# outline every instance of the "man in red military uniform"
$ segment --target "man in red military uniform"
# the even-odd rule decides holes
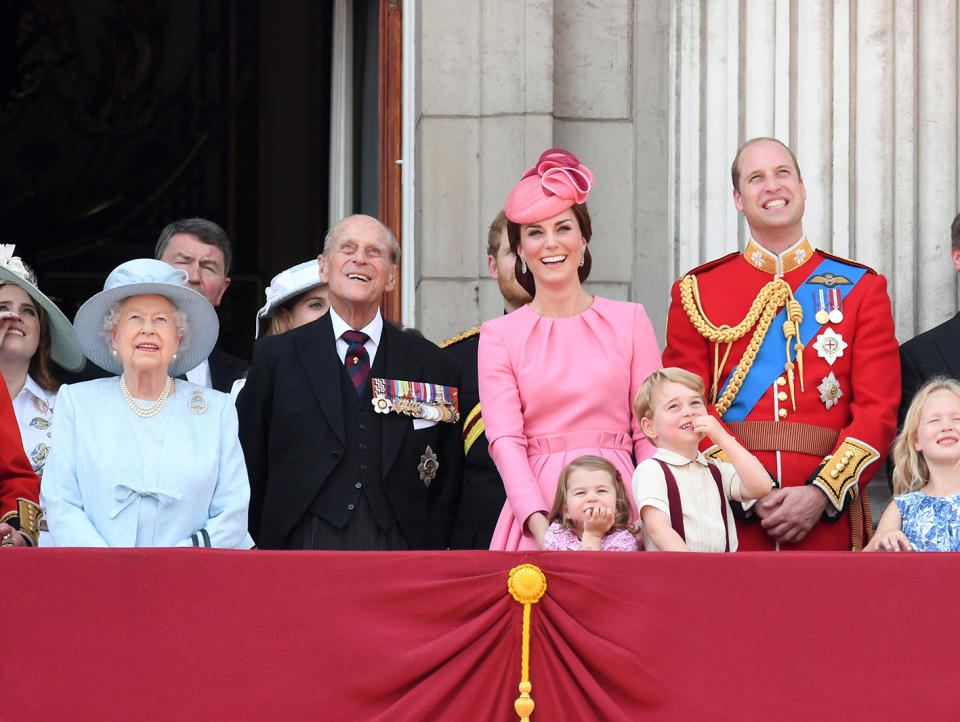
[[[663,366],[678,366],[702,375],[714,410],[738,439],[760,459],[776,483],[770,494],[746,509],[738,530],[741,550],[805,549],[840,550],[862,547],[871,527],[865,487],[888,453],[894,435],[899,397],[899,355],[885,279],[865,266],[814,249],[803,233],[802,222],[806,193],[795,156],[785,145],[773,138],[756,138],[740,146],[732,168],[734,205],[746,218],[752,236],[747,248],[696,268],[673,285]]]
[[[22,546],[36,543],[36,532],[31,532],[25,527],[26,535],[20,533],[21,526],[18,509],[18,500],[23,499],[35,506],[38,501],[40,480],[33,472],[24,452],[20,432],[6,385],[0,375],[0,538],[3,546]]]

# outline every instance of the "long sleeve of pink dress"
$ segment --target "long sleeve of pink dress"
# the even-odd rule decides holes
[[[661,367],[660,352],[653,329],[641,305],[595,297],[592,306],[577,316],[557,319],[542,317],[527,306],[483,324],[480,335],[478,364],[481,405],[490,452],[503,479],[508,498],[491,541],[491,550],[535,549],[535,540],[524,525],[530,515],[539,511],[547,513],[553,504],[559,474],[570,461],[587,453],[607,457],[619,470],[625,485],[630,483],[635,463],[652,456],[654,449],[642,433],[632,413],[632,396],[650,373]]]

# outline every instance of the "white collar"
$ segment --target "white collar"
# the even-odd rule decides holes
[[[27,391],[36,398],[44,401],[48,400],[47,392],[34,380],[30,374],[28,374],[23,387],[20,393]]]
[[[664,448],[658,447],[654,457],[674,466],[683,466],[695,462],[707,466],[709,462],[700,450],[696,458],[692,460],[689,457],[674,451]]]
[[[368,335],[375,346],[379,346],[383,328],[383,319],[379,309],[372,321],[364,327],[360,329],[356,329]],[[349,330],[353,330],[336,312],[332,306],[331,306],[328,312],[330,315],[335,339],[340,339],[343,333]]]

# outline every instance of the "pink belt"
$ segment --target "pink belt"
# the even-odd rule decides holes
[[[578,449],[611,449],[633,454],[633,441],[630,435],[618,432],[596,431],[583,431],[555,435],[534,437],[527,440],[527,455],[532,456],[561,452]]]

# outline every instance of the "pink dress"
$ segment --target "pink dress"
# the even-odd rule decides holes
[[[611,300],[596,296],[590,308],[575,316],[557,319],[542,317],[527,306],[481,325],[478,361],[481,406],[490,452],[504,482],[507,498],[489,548],[496,550],[536,549],[536,542],[523,523],[536,511],[548,513],[553,504],[559,474],[570,461],[588,453],[608,458],[619,471],[624,482],[629,485],[636,461],[651,457],[655,450],[641,431],[632,413],[632,398],[649,373],[661,367],[660,352],[653,330],[642,305]]]
[[[568,527],[558,522],[552,522],[544,538],[544,551],[578,551],[582,545],[582,540],[578,539],[574,531]],[[638,545],[635,537],[626,529],[620,529],[607,533],[601,540],[601,551],[638,551]]]

